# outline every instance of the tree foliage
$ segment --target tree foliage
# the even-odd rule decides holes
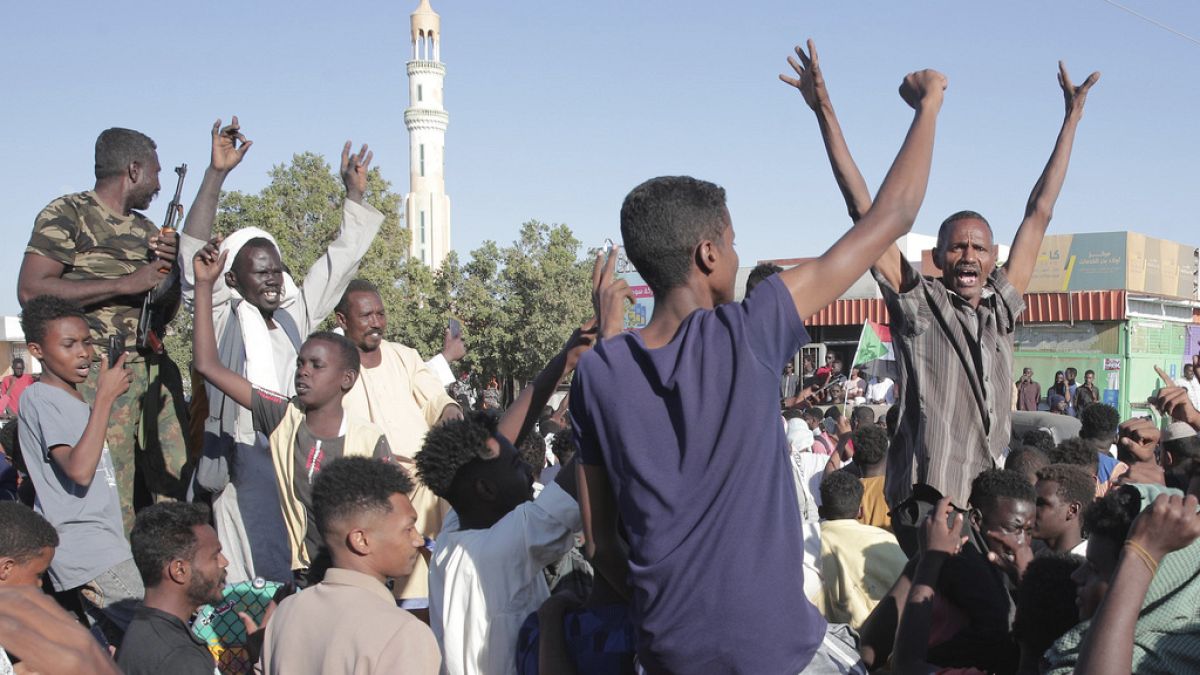
[[[365,200],[386,216],[380,231],[361,264],[358,276],[378,285],[388,312],[388,339],[414,347],[427,359],[440,351],[449,317],[460,319],[469,354],[459,366],[475,374],[478,385],[490,376],[528,380],[559,350],[571,331],[590,315],[590,264],[578,259],[580,244],[566,225],[548,225],[535,221],[525,222],[513,244],[504,247],[487,240],[463,263],[453,251],[436,272],[408,255],[410,231],[400,224],[401,200],[376,168],[370,172]],[[322,156],[312,153],[295,154],[290,164],[275,166],[269,173],[270,182],[260,193],[227,192],[222,195],[214,230],[223,235],[245,226],[256,226],[271,233],[279,243],[284,264],[298,282],[338,234],[345,191],[337,175]],[[191,350],[191,317],[182,312],[173,324],[167,347],[180,363],[189,359]]]

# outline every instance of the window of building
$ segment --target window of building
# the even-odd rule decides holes
[[[422,143],[419,147],[419,175],[423,177],[425,176],[425,148]]]
[[[421,210],[420,215],[420,242],[423,246],[426,241],[426,233],[425,216],[425,212]]]
[[[418,84],[417,87],[417,101],[420,102],[423,100],[423,94],[422,85]]]

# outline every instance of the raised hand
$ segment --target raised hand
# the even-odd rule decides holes
[[[1077,86],[1072,84],[1063,61],[1058,62],[1059,67],[1058,80],[1064,94],[1066,113],[1068,117],[1082,115],[1083,110],[1087,95],[1090,89],[1100,78],[1100,71],[1093,71],[1082,84]]]
[[[927,69],[910,73],[905,77],[899,89],[900,96],[911,108],[918,109],[923,104],[940,106],[943,99],[945,89],[948,87],[948,80],[944,74],[934,70]]]
[[[1155,462],[1155,451],[1161,437],[1161,432],[1150,420],[1143,418],[1132,418],[1122,423],[1119,427],[1117,444],[1120,455],[1131,457],[1137,462]],[[1130,463],[1128,459],[1121,460]]]
[[[347,199],[361,204],[367,187],[367,178],[370,165],[373,158],[373,152],[369,151],[368,146],[364,143],[357,154],[351,154],[352,146],[351,141],[346,141],[341,156],[340,173],[347,192]]]
[[[221,128],[221,119],[217,119],[212,128],[212,145],[210,167],[216,171],[226,173],[230,171],[239,164],[252,144],[240,131],[240,125],[236,114],[229,125]]]
[[[124,367],[127,355],[124,351],[118,357],[111,369],[108,365],[108,358],[101,358],[100,363],[100,370],[97,387],[97,397],[108,397],[108,401],[114,401],[126,392],[131,386],[132,373]]]
[[[934,509],[930,511],[922,527],[920,541],[922,552],[944,553],[950,555],[956,555],[968,538],[961,534],[964,521],[964,514],[958,511],[951,503],[951,499],[947,497],[940,500]]]
[[[614,273],[620,246],[613,246],[607,254],[603,251],[598,252],[592,271],[592,299],[594,316],[598,323],[599,338],[606,338],[621,333],[624,328],[624,314],[627,299],[631,304],[634,300],[633,293],[626,280],[615,278]]]
[[[802,95],[807,105],[815,111],[821,106],[827,104],[829,100],[819,63],[819,59],[813,39],[807,41],[808,54],[805,54],[803,47],[797,45],[794,49],[796,58],[790,56],[786,59],[798,77],[794,78],[783,74],[779,75],[780,80],[798,89]]]
[[[227,256],[229,251],[219,252],[219,239],[215,239],[210,242],[195,255],[193,262],[195,281],[196,285],[206,284],[213,285],[222,273]]]
[[[1200,516],[1197,512],[1198,501],[1195,495],[1183,497],[1177,495],[1161,494],[1155,500],[1151,506],[1143,511],[1133,523],[1128,541],[1139,545],[1158,562],[1168,553],[1184,548],[1200,537]]]
[[[1017,535],[1001,531],[988,531],[985,535],[990,541],[999,545],[1002,552],[988,551],[988,559],[1006,573],[1015,582],[1019,582],[1033,556],[1029,537]]]
[[[1188,424],[1200,430],[1200,413],[1192,405],[1187,390],[1183,387],[1171,386],[1160,389],[1155,397],[1151,398],[1150,402],[1160,410],[1174,419]]]
[[[592,348],[595,344],[597,338],[598,322],[594,317],[585,322],[572,333],[563,348],[566,354],[564,373],[573,371],[582,355]]]

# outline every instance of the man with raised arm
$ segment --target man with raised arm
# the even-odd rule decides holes
[[[737,266],[733,227],[722,187],[689,177],[658,177],[633,188],[621,207],[621,230],[628,257],[656,295],[653,316],[644,329],[607,338],[581,358],[570,394],[574,429],[586,484],[585,531],[595,570],[631,602],[640,664],[650,674],[673,672],[734,673],[863,672],[849,628],[828,625],[807,598],[797,564],[804,556],[802,525],[783,426],[779,422],[778,382],[784,366],[809,339],[802,321],[835,299],[911,226],[925,194],[937,119],[947,79],[928,69],[907,76],[899,91],[916,113],[906,139],[881,190],[880,205],[818,258],[767,278],[740,303],[733,303]],[[610,324],[602,317],[602,335]]]
[[[991,227],[981,214],[963,210],[948,217],[940,226],[933,261],[943,273],[942,278],[924,277],[906,261],[897,245],[890,246],[871,268],[888,306],[900,372],[896,396],[902,412],[889,454],[886,491],[893,506],[907,497],[916,483],[929,484],[958,504],[965,504],[973,477],[996,464],[1010,440],[1013,340],[1017,317],[1025,307],[1023,296],[1033,273],[1037,255],[1065,178],[1075,134],[1088,92],[1101,75],[1093,72],[1080,86],[1074,86],[1060,61],[1058,79],[1065,98],[1066,114],[1051,157],[1032,191],[1006,265],[998,269]],[[798,88],[815,113],[836,179],[854,221],[863,218],[872,207],[870,193],[849,152],[828,95],[812,40],[808,41],[808,53],[796,46],[798,61],[788,58],[798,77],[780,76],[787,83]]]
[[[211,160],[180,237],[180,257],[183,276],[183,299],[189,308],[194,307],[195,281],[192,259],[204,247],[226,252],[224,274],[214,282],[213,315],[221,363],[259,387],[291,396],[295,393],[293,377],[300,343],[332,312],[383,222],[383,215],[363,200],[372,156],[365,145],[354,155],[348,141],[342,149],[340,172],[346,191],[339,234],[298,285],[284,269],[278,246],[268,233],[255,227],[242,228],[220,241],[211,238],[222,183],[250,148],[236,117],[223,129],[219,119],[213,126]],[[209,384],[204,450],[197,468],[197,486],[214,494],[213,515],[225,554],[229,560],[228,577],[231,583],[261,577],[283,583],[292,579],[291,555],[277,492],[275,473],[265,436],[254,432],[251,413]]]

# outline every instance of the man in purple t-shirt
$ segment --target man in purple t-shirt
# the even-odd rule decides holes
[[[638,661],[648,673],[686,672],[735,673],[864,672],[856,654],[856,636],[845,626],[828,626],[804,594],[802,525],[778,409],[778,373],[809,338],[801,320],[832,302],[911,226],[924,195],[930,165],[936,117],[947,81],[938,72],[924,71],[907,76],[900,93],[916,112],[909,134],[871,210],[823,256],[765,280],[741,304],[732,304],[738,261],[730,218],[721,187],[688,177],[657,177],[633,189],[621,208],[621,228],[627,255],[655,294],[654,314],[645,329],[608,338],[581,359],[570,396],[590,510],[585,510],[585,530],[596,570],[630,601],[638,631]]]

